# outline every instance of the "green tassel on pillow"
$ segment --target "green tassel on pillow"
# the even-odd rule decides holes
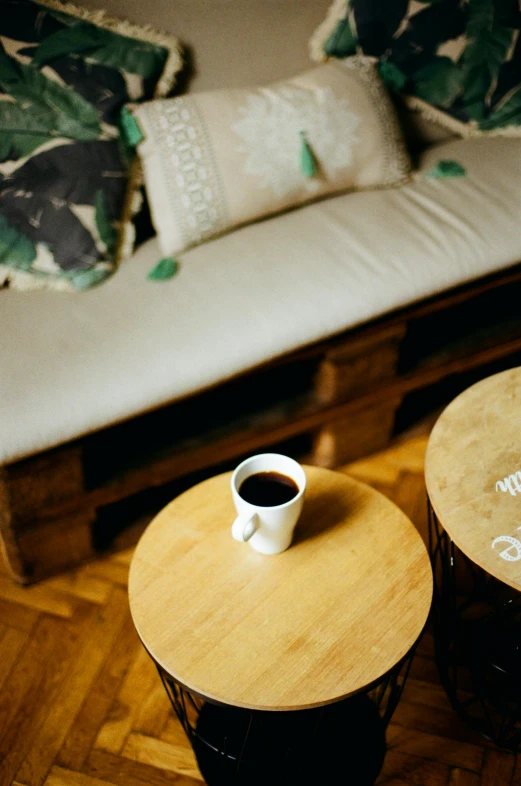
[[[158,281],[162,281],[167,280],[175,276],[178,271],[178,262],[173,258],[167,257],[160,260],[158,264],[152,268],[147,275],[147,280]]]
[[[425,178],[449,178],[466,176],[466,169],[460,164],[453,160],[440,160],[432,169],[425,173]]]
[[[318,169],[316,158],[306,138],[304,131],[300,131],[301,144],[300,157],[301,172],[307,177],[313,177],[317,175]]]
[[[122,136],[127,145],[132,148],[136,147],[144,138],[144,136],[136,119],[126,107],[123,107],[120,114],[120,124]]]

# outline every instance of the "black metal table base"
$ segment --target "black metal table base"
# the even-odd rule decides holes
[[[376,708],[367,697],[362,696],[339,705],[317,710],[294,712],[251,712],[234,708],[223,708],[208,704],[204,706],[197,722],[194,749],[200,770],[208,784],[239,784],[261,786],[268,784],[287,785],[326,783],[349,783],[371,786],[380,771],[385,751],[385,732]],[[346,764],[349,774],[346,778]]]
[[[306,710],[277,712],[251,710],[204,702],[176,683],[158,667],[159,673],[174,709],[191,743],[202,775],[209,786],[302,786],[328,782],[350,786],[372,786],[381,769],[386,751],[385,736],[386,727],[399,700],[413,656],[414,647],[406,658],[378,683],[369,694],[361,694],[327,706]]]
[[[483,736],[500,746],[516,752],[521,749],[521,683],[519,679],[521,664],[521,593],[492,577],[466,557],[455,545],[441,526],[428,500],[429,528],[429,546],[434,576],[433,618],[436,659],[442,683],[454,708],[462,718]]]

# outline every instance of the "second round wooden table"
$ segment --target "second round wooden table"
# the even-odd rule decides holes
[[[519,425],[521,420],[521,368],[513,368],[480,380],[457,396],[442,412],[430,435],[426,456],[426,482],[430,511],[431,554],[436,576],[434,619],[436,655],[442,681],[454,708],[479,732],[502,747],[521,752],[521,690],[518,686],[521,661],[521,446]]]

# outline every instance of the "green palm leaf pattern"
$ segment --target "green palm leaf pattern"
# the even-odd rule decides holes
[[[324,45],[324,51],[328,56],[339,57],[345,57],[356,53],[357,45],[357,38],[352,28],[349,17],[346,12],[346,17],[339,22],[335,29],[329,37]]]
[[[105,245],[108,253],[113,254],[115,250],[117,242],[117,232],[112,223],[109,214],[106,196],[102,190],[98,190],[95,199],[95,220],[97,229],[101,239]]]
[[[415,94],[426,101],[444,107],[449,107],[454,101],[461,89],[462,83],[462,73],[455,63],[449,57],[436,57],[416,72],[413,79],[415,87]]]
[[[378,70],[384,82],[389,89],[395,92],[400,92],[405,86],[407,82],[407,77],[400,68],[393,63],[387,60],[381,59],[378,64]]]
[[[8,260],[10,265],[23,270],[29,270],[36,256],[36,250],[32,241],[9,224],[5,216],[0,214],[0,263],[4,263]]]
[[[70,27],[57,31],[39,45],[33,59],[34,64],[41,66],[51,61],[55,58],[70,54],[84,53],[98,63],[139,75],[146,79],[160,71],[166,60],[167,52],[163,47],[117,34],[105,29],[95,27],[87,22],[74,20]]]
[[[86,270],[77,270],[60,275],[60,278],[63,278],[71,282],[74,287],[79,291],[83,291],[89,289],[107,279],[112,274],[113,270],[107,267],[97,266]]]
[[[479,126],[481,130],[487,130],[505,127],[511,125],[521,125],[521,84],[503,100],[486,119],[480,121]]]
[[[115,272],[120,257],[119,240],[131,219],[125,207],[133,150],[126,148],[120,132],[119,115],[127,101],[151,100],[156,93],[163,95],[173,79],[178,63],[178,40],[135,25],[129,25],[65,2],[59,11],[46,0],[0,0],[6,7],[0,23],[0,190],[2,194],[0,214],[0,265],[11,286],[32,286],[82,290],[95,286]]]
[[[49,79],[33,66],[20,63],[11,58],[0,45],[0,87],[14,98],[18,107],[24,112],[16,114],[14,110],[11,120],[18,123],[22,121],[22,125],[7,128],[8,133],[29,133],[33,135],[37,130],[42,137],[64,137],[80,141],[91,141],[100,137],[101,129],[99,117],[94,107],[86,101],[76,92]]]
[[[388,88],[395,92],[415,96],[455,117],[460,122],[476,121],[480,129],[485,130],[521,124],[521,108],[517,90],[521,83],[521,49],[516,41],[521,34],[521,14],[516,0],[400,0],[391,0],[387,3],[364,0],[345,0],[344,8],[338,10],[336,28],[322,44],[325,54],[343,58],[358,51],[378,58],[380,74]],[[401,15],[391,37],[384,35],[399,8]]]
[[[483,13],[471,21],[468,32],[472,31],[472,37],[463,52],[459,61],[462,75],[463,95],[463,104],[470,117],[480,120],[485,116],[487,110],[486,97],[490,89],[494,85],[511,43],[514,33],[513,29],[497,26],[488,14]],[[473,4],[469,7],[472,11]]]
[[[49,113],[34,110],[29,112],[19,104],[8,101],[0,101],[0,127],[2,131],[0,137],[0,159],[3,160],[9,156],[24,157],[28,155],[52,137]]]
[[[38,66],[42,66],[56,58],[72,54],[84,53],[94,49],[99,45],[99,30],[88,23],[84,23],[80,22],[72,27],[60,30],[50,36],[38,45],[32,60],[33,64]]]

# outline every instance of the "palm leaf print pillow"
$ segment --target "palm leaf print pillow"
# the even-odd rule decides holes
[[[131,217],[133,206],[132,155],[123,143],[119,129],[121,109],[127,101],[138,102],[167,94],[182,63],[176,40],[141,28],[51,0],[36,3],[31,0],[4,0],[0,22],[0,282],[16,288],[50,287],[55,289],[84,290],[113,274],[120,258],[131,250],[133,244]]]
[[[396,0],[387,3],[376,0],[335,0],[326,19],[315,33],[311,42],[311,51],[314,59],[320,61],[328,57],[347,57],[359,51],[378,59],[380,74],[390,89],[405,96],[408,105],[462,136],[490,133],[521,136],[521,12],[518,0]]]

